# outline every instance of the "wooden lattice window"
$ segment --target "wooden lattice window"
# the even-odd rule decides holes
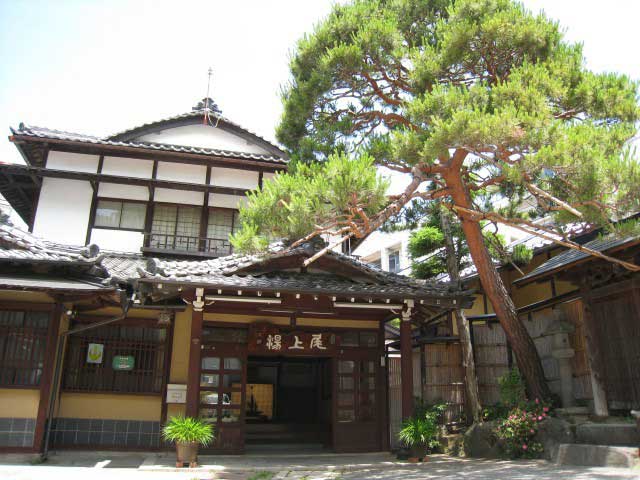
[[[112,392],[156,394],[162,391],[165,364],[166,340],[166,330],[162,328],[131,326],[106,326],[69,338],[63,380],[63,389],[73,391]],[[93,354],[90,359],[90,350]]]
[[[34,387],[39,385],[42,374],[48,329],[50,318],[50,312],[26,311],[12,311],[0,310],[0,386],[15,386]]]

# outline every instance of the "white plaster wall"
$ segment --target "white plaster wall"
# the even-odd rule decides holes
[[[403,231],[386,233],[377,231],[371,234],[353,253],[361,258],[365,262],[371,262],[379,258],[381,261],[381,267],[384,271],[389,269],[389,253],[396,250],[400,250],[400,264],[401,274],[409,275],[410,270],[403,270],[410,266],[410,261],[407,248],[410,231]]]
[[[85,245],[86,235],[90,213],[90,208],[93,192],[91,185],[86,181],[51,178],[44,178],[42,184],[34,225],[34,234],[48,240],[71,245]]]
[[[271,179],[275,177],[276,175],[276,173],[268,172],[264,172],[263,175],[263,182]]]
[[[140,253],[144,239],[144,235],[140,232],[125,231],[94,228],[91,233],[91,238],[90,242],[98,245],[101,250],[110,250],[124,252]]]
[[[154,202],[163,202],[194,205],[203,205],[204,199],[204,194],[201,192],[185,191],[172,189],[156,188],[155,191]]]
[[[121,157],[105,156],[103,162],[102,173],[112,175],[124,176],[138,178],[151,178],[153,169],[153,161],[149,160],[128,158]]]
[[[99,159],[98,155],[81,154],[77,153],[63,152],[53,150],[48,153],[46,168],[55,169],[68,171],[72,171],[93,173],[97,172],[97,168]]]
[[[211,185],[235,188],[254,189],[258,188],[259,176],[259,172],[226,168],[212,167],[210,183]]]
[[[157,179],[181,182],[204,184],[206,179],[206,166],[202,165],[182,164],[180,163],[158,162]]]
[[[234,134],[212,126],[206,125],[189,125],[169,129],[156,133],[140,136],[137,140],[156,143],[160,143],[189,146],[254,153],[269,153],[266,149],[252,142],[250,142]]]
[[[147,201],[149,198],[149,192],[147,187],[143,186],[127,185],[108,183],[100,183],[98,191],[98,196],[103,197],[123,199],[138,200]]]
[[[246,203],[246,197],[222,194],[210,194],[209,199],[209,206],[216,207],[238,209],[242,204]]]

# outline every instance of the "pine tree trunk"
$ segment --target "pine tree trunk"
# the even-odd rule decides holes
[[[525,380],[529,394],[533,398],[545,399],[550,397],[550,391],[544,377],[544,373],[540,359],[534,343],[525,327],[518,317],[515,306],[494,264],[486,247],[479,222],[469,218],[465,215],[459,215],[462,228],[466,238],[470,254],[478,273],[484,292],[491,303],[498,319],[516,356],[518,367]],[[447,186],[451,189],[451,196],[456,205],[468,209],[472,209],[472,203],[469,195],[458,173],[446,175]]]
[[[474,359],[470,333],[470,326],[461,308],[454,311],[461,344],[462,360],[465,376],[465,387],[468,407],[474,422],[479,422],[481,419],[481,406]],[[441,227],[443,232],[446,254],[446,261],[448,273],[451,281],[457,284],[460,280],[457,258],[459,254],[455,249],[449,218],[449,213],[445,208],[441,207],[440,211]]]

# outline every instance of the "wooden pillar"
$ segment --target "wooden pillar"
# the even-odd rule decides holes
[[[58,344],[60,324],[63,307],[61,304],[57,304],[51,313],[47,334],[47,338],[44,356],[43,371],[40,379],[39,398],[39,403],[36,420],[33,448],[38,452],[42,451],[46,426],[47,414],[49,406],[49,401],[52,388],[56,388],[52,383],[56,354],[56,349]],[[59,348],[63,348],[62,341]]]
[[[201,341],[203,325],[203,313],[202,308],[194,307],[192,311],[192,317],[190,341],[187,391],[186,416],[199,417],[199,390],[201,351]]]
[[[402,416],[403,420],[412,416],[414,408],[413,387],[413,363],[412,346],[411,315],[410,309],[403,312],[401,321],[400,330],[401,369]]]
[[[599,354],[599,348],[596,329],[591,309],[591,290],[587,283],[582,283],[580,289],[583,307],[583,325],[585,334],[586,352],[590,373],[594,405],[594,414],[598,416],[608,416],[608,405],[604,380],[604,373],[601,368],[603,364]]]

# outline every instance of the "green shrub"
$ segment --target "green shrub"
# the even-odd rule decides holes
[[[433,419],[414,417],[404,422],[403,427],[398,434],[399,440],[406,446],[410,448],[416,445],[425,446],[431,449],[437,448],[440,444],[439,439],[439,426]]]
[[[441,431],[440,426],[443,415],[447,408],[447,403],[439,403],[432,405],[428,405],[417,399],[415,405],[414,416],[406,421],[403,426],[398,435],[399,440],[407,447],[411,447],[415,445],[424,445],[431,451],[440,446],[440,435]]]
[[[171,418],[162,431],[163,438],[168,441],[178,443],[187,443],[196,442],[204,446],[208,445],[215,439],[213,426],[197,418],[177,416]]]
[[[524,406],[514,408],[509,413],[508,417],[500,421],[494,432],[495,436],[502,441],[501,445],[505,454],[511,458],[536,458],[540,457],[544,449],[540,442],[535,440],[535,436],[537,435],[540,422],[544,421],[550,415],[550,407],[536,399],[534,402],[530,402]]]
[[[500,396],[500,402],[507,407],[514,407],[521,404],[522,402],[526,401],[525,384],[517,368],[513,368],[498,379]]]

